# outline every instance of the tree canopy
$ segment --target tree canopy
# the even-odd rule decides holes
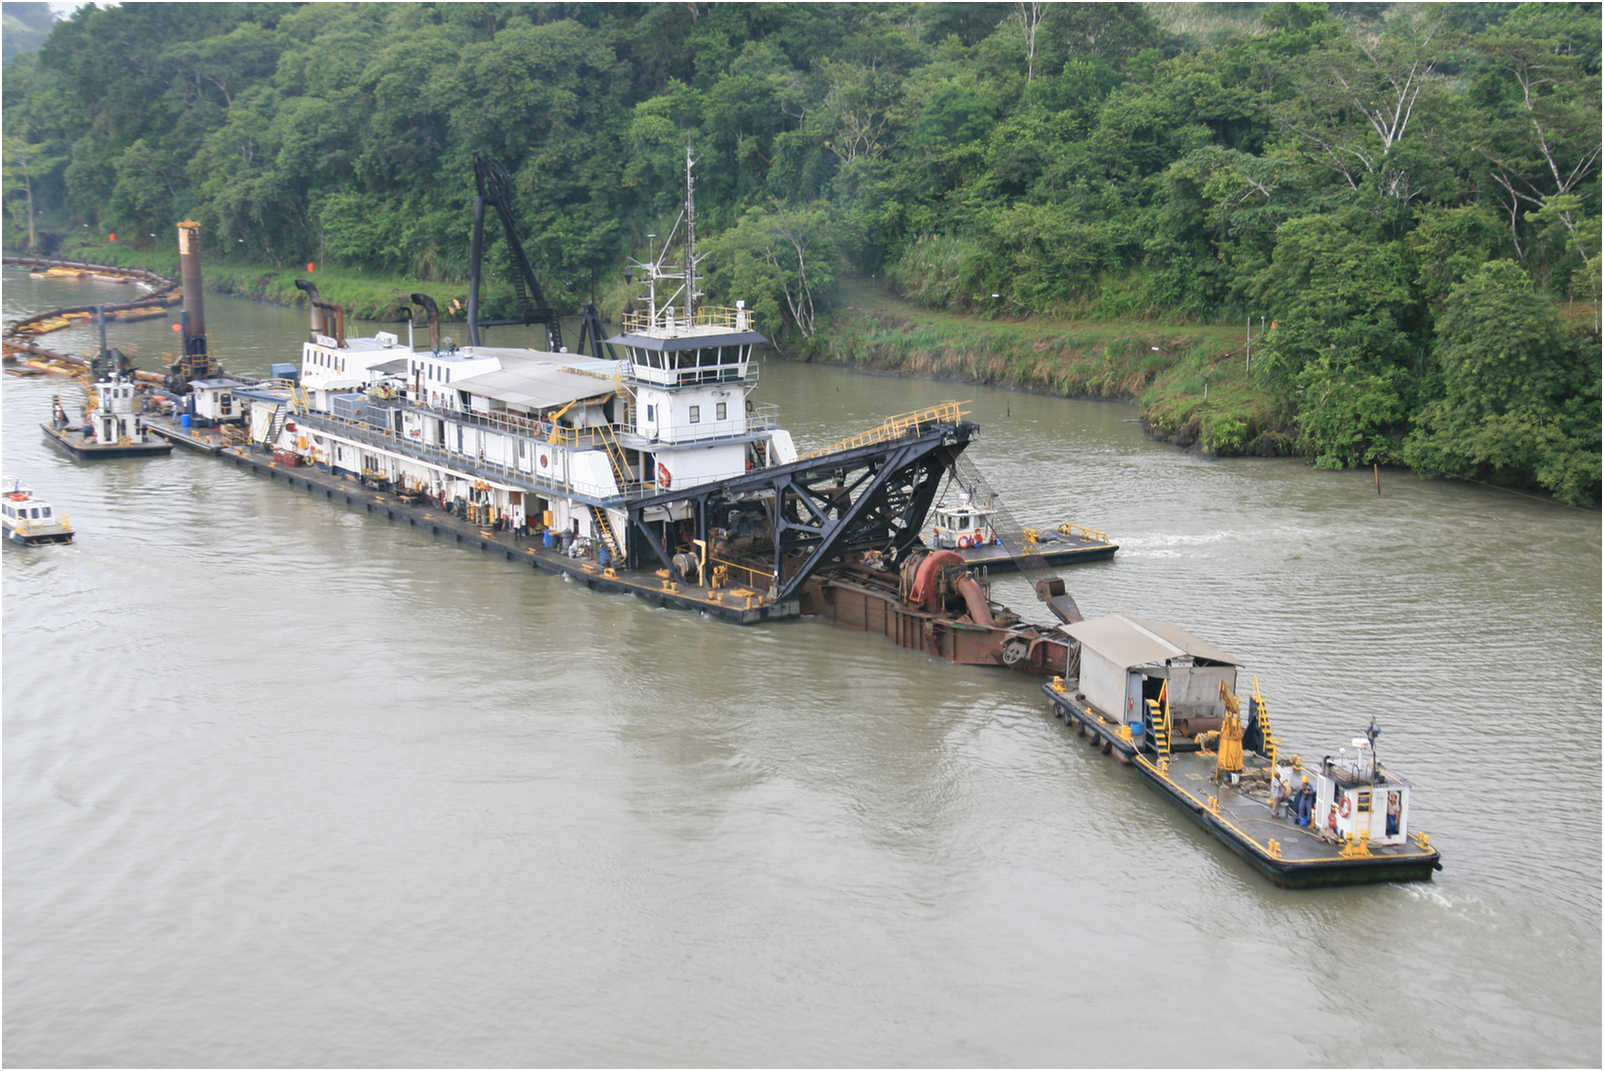
[[[1056,4],[205,3],[85,6],[54,26],[40,51],[12,57],[4,65],[5,199],[12,248],[36,240],[28,224],[166,234],[178,218],[201,220],[205,240],[235,256],[283,266],[311,259],[435,280],[466,272],[474,152],[492,155],[510,174],[527,248],[554,295],[580,296],[666,230],[679,203],[686,145],[697,158],[699,230],[716,238],[711,282],[740,288],[782,336],[804,341],[830,306],[838,277],[881,272],[907,297],[938,307],[987,315],[1177,316],[1211,322],[1274,319],[1261,371],[1308,456],[1329,465],[1392,461],[1540,486],[1577,500],[1597,495],[1597,308],[1588,334],[1539,325],[1539,310],[1599,301],[1600,10],[1595,4],[1271,5]]]

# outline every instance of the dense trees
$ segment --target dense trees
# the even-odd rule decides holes
[[[1275,320],[1254,370],[1306,454],[1329,466],[1385,461],[1538,486],[1580,501],[1597,495],[1600,85],[1600,9],[1586,4],[1321,5],[877,4],[244,4],[82,6],[34,54],[7,57],[4,101],[7,244],[32,244],[29,221],[166,235],[186,215],[228,255],[281,265],[322,258],[429,280],[464,272],[475,150],[493,155],[510,173],[532,256],[560,299],[606,283],[676,211],[687,144],[694,153],[713,286],[762,310],[770,331],[805,340],[843,272],[882,272],[915,301],[992,316],[1043,313]],[[1562,330],[1553,309],[1591,306],[1590,335]]]

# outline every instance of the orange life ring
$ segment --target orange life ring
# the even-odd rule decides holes
[[[958,536],[957,543],[959,549],[969,549],[971,542],[968,536]]]
[[[1345,795],[1341,799],[1339,810],[1341,817],[1346,818],[1351,814],[1351,798]]]
[[[668,469],[663,465],[660,462],[657,467],[657,484],[660,489],[669,489],[671,486],[671,475]]]

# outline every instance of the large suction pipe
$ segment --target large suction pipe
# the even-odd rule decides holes
[[[993,627],[994,621],[985,595],[978,582],[971,576],[964,574],[954,584],[954,588],[964,601],[972,621],[977,625],[987,628]]]

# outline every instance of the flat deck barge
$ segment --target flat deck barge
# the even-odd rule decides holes
[[[1409,831],[1412,784],[1383,767],[1374,756],[1375,727],[1317,766],[1283,754],[1280,739],[1271,733],[1268,709],[1255,679],[1245,718],[1235,692],[1236,660],[1175,626],[1111,616],[1070,625],[1066,629],[1078,642],[1078,677],[1059,678],[1043,686],[1052,712],[1100,750],[1135,768],[1145,781],[1278,885],[1295,888],[1429,879],[1442,864],[1426,833]]]
[[[1119,546],[1100,533],[1093,533],[1088,530],[1078,530],[1071,533],[1043,537],[1037,544],[1015,551],[996,543],[958,551],[968,566],[995,572],[1019,571],[1023,568],[1065,566],[1112,559]]]

